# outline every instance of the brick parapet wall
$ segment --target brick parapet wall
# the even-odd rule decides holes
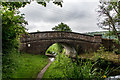
[[[69,39],[78,40],[82,40],[90,42],[101,42],[101,35],[97,35],[93,36],[83,34],[71,32],[62,32],[56,31],[58,32],[54,31],[50,31],[52,32],[49,31],[47,32],[41,32],[31,33],[28,35],[23,35],[22,39],[21,37],[21,42],[25,42],[38,40],[42,40],[55,39]]]

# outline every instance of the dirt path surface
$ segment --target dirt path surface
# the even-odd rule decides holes
[[[53,61],[49,61],[49,62],[39,73],[36,80],[41,80],[45,72],[52,62]]]

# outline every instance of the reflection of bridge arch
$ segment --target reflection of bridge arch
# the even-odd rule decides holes
[[[53,44],[56,43],[65,43],[70,45],[75,48],[78,52],[83,51],[87,51],[91,50],[93,51],[98,49],[99,45],[101,42],[101,37],[100,35],[92,36],[87,35],[78,33],[70,32],[62,32],[52,31],[48,31],[46,32],[38,32],[30,33],[28,37],[28,35],[22,35],[24,36],[20,39],[21,41],[21,46],[20,50],[24,52],[26,52],[34,54],[44,54],[48,47]],[[78,49],[79,47],[79,51]]]

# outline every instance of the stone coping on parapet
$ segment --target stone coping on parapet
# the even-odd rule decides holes
[[[95,36],[85,34],[83,33],[72,32],[62,31],[42,31],[40,32],[32,32],[28,33],[31,34],[44,33],[57,33],[55,32],[60,33],[62,32],[63,33],[70,33],[82,35],[93,37]],[[98,34],[97,33],[97,35],[98,35]]]

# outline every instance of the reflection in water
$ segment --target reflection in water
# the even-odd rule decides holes
[[[49,58],[52,63],[55,59],[56,58]]]

